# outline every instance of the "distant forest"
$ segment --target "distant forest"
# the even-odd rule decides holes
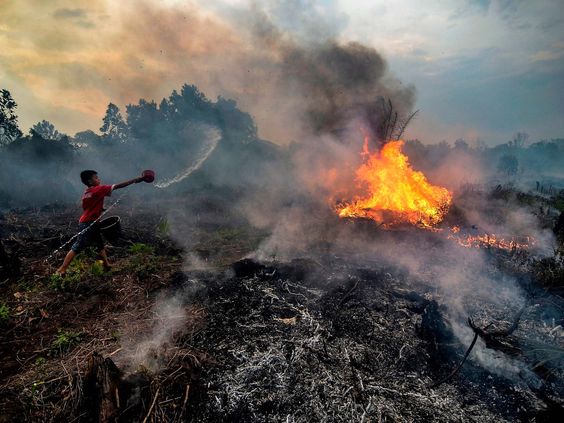
[[[235,101],[219,97],[214,103],[193,85],[184,85],[179,92],[174,91],[160,102],[141,100],[136,104],[127,105],[124,115],[115,104],[110,103],[102,119],[98,134],[91,130],[79,132],[72,136],[59,132],[52,123],[44,120],[36,124],[24,135],[18,123],[17,104],[8,90],[0,89],[0,208],[24,207],[59,202],[75,202],[82,188],[77,174],[84,168],[94,168],[100,172],[103,179],[112,182],[135,176],[144,168],[155,168],[161,178],[169,178],[185,166],[198,152],[203,140],[219,130],[220,141],[218,147],[202,169],[193,177],[200,186],[227,187],[234,190],[247,189],[251,186],[260,187],[261,175],[280,165],[287,170],[291,164],[285,163],[294,149],[280,147],[258,138],[256,125],[251,116],[238,108]],[[491,147],[483,143],[471,145],[461,138],[452,145],[444,141],[436,144],[424,144],[417,140],[408,140],[404,147],[415,168],[430,172],[457,158],[466,157],[474,159],[501,180],[517,182],[521,179],[538,180],[537,189],[554,186],[563,186],[564,152],[564,138],[531,142],[526,133],[520,132],[506,143]]]
[[[103,181],[112,182],[136,176],[145,168],[156,168],[159,178],[171,178],[197,155],[204,139],[219,131],[221,137],[214,163],[206,166],[206,184],[233,184],[232,180],[224,178],[227,173],[234,174],[239,178],[252,177],[233,167],[242,166],[248,159],[249,154],[261,154],[265,157],[269,157],[278,150],[273,144],[258,140],[256,126],[250,115],[238,109],[235,101],[219,98],[214,103],[208,99],[194,86],[184,85],[179,92],[175,91],[158,104],[153,101],[140,100],[138,104],[127,105],[124,115],[115,104],[109,103],[98,134],[91,130],[79,132],[72,136],[59,132],[50,122],[42,121],[33,126],[27,134],[23,134],[18,124],[17,105],[7,90],[1,90],[0,118],[0,205],[5,208],[68,201],[76,201],[77,193],[83,190],[78,175],[82,169],[96,169],[100,174]]]

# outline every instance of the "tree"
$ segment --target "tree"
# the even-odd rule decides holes
[[[84,130],[86,131],[81,131],[76,133],[73,140],[76,146],[83,147],[87,145],[93,145],[97,143],[95,142],[98,142],[100,137],[95,133],[91,130]]]
[[[18,119],[16,112],[17,104],[12,97],[9,91],[5,89],[0,89],[0,145],[8,144],[17,138],[21,137],[22,133],[18,126]]]
[[[237,108],[237,104],[235,101],[219,97],[217,102],[215,105],[218,117],[218,124],[226,140],[238,143],[248,143],[257,139],[257,128],[251,116]]]
[[[454,146],[455,150],[463,151],[467,151],[469,149],[469,145],[468,144],[464,139],[460,138],[455,141]]]
[[[509,146],[511,146],[518,150],[522,149],[525,145],[530,135],[525,132],[517,132],[514,136],[512,141],[509,141]]]
[[[49,122],[45,120],[43,120],[34,125],[30,131],[33,130],[42,137],[47,140],[54,140],[59,141],[65,134],[61,133],[55,129],[54,125]]]
[[[157,107],[157,104],[153,101],[149,102],[141,98],[138,105],[131,104],[126,106],[127,116],[127,124],[131,132],[132,139],[139,141],[140,140],[147,141],[153,138],[158,132],[157,127],[162,120],[162,116]]]
[[[116,140],[120,142],[125,142],[127,139],[127,126],[119,110],[118,106],[112,103],[109,103],[106,113],[103,119],[103,124],[100,130],[103,134],[103,138],[112,140]]]
[[[508,176],[513,176],[517,174],[519,164],[518,160],[514,155],[510,154],[506,154],[501,156],[498,163],[498,171],[504,173]]]

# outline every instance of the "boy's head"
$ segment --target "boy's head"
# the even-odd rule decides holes
[[[100,185],[100,181],[97,175],[97,172],[93,170],[85,170],[81,172],[80,176],[81,180],[88,187]]]

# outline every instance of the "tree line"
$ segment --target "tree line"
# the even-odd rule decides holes
[[[17,112],[17,104],[7,89],[0,90],[0,206],[9,207],[27,203],[30,198],[36,203],[72,200],[82,188],[76,175],[84,168],[93,168],[103,172],[106,180],[121,179],[144,168],[158,168],[161,178],[171,177],[197,154],[205,138],[210,136],[210,130],[219,131],[223,150],[232,150],[236,160],[237,151],[258,142],[257,129],[252,117],[238,108],[235,101],[220,97],[211,102],[196,86],[184,84],[179,92],[175,90],[159,103],[142,99],[136,104],[127,104],[124,115],[115,104],[109,103],[98,133],[88,129],[71,136],[58,131],[52,123],[44,120],[32,126],[25,135],[20,128]]]

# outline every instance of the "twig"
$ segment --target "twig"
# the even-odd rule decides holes
[[[180,418],[181,420],[184,414],[184,413],[188,398],[190,386],[189,383],[187,386],[186,384],[186,389],[182,406],[180,414]]]
[[[463,358],[456,368],[447,376],[439,381],[427,387],[431,389],[435,388],[449,380],[457,373],[464,363],[469,355],[475,344],[477,340],[478,336],[478,332],[474,328],[472,321],[469,316],[468,321],[470,326],[474,332],[474,337],[472,341]]]
[[[122,347],[121,347],[116,350],[112,352],[108,355],[110,357],[117,353],[118,352],[122,350]]]
[[[161,387],[158,387],[155,396],[150,407],[146,416],[143,421],[143,423],[146,423],[152,411],[157,400],[160,388]]]
[[[402,125],[398,134],[397,135],[396,140],[399,140],[402,136],[405,130],[411,121],[416,115],[419,111],[420,110],[416,110],[415,112],[410,115]]]
[[[339,302],[337,306],[338,309],[346,300],[347,300],[350,295],[357,287],[359,283],[359,280],[357,279],[355,284],[343,297]]]

